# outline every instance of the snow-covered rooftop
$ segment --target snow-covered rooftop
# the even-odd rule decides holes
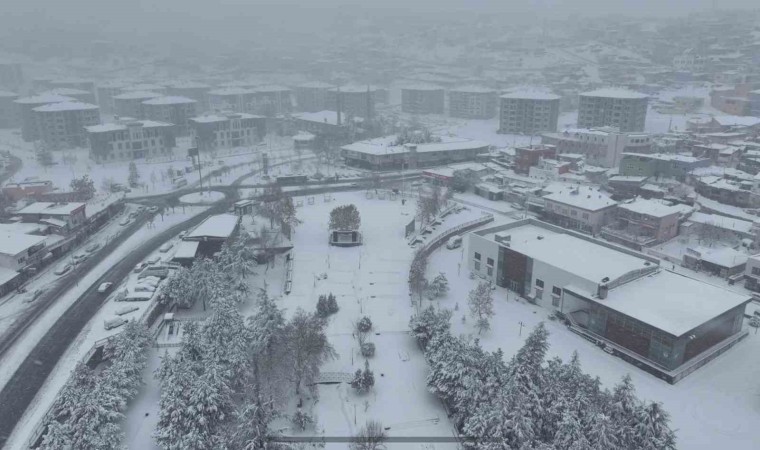
[[[432,84],[422,83],[418,83],[414,84],[410,84],[402,86],[400,90],[430,91],[443,91],[444,89],[443,87]]]
[[[468,86],[463,86],[451,89],[450,92],[455,93],[466,93],[487,94],[495,94],[496,90],[490,88],[479,86],[470,85]]]
[[[91,94],[91,92],[84,90],[74,88],[62,87],[58,87],[42,93],[40,94],[50,94],[66,96],[84,95]]]
[[[724,115],[716,116],[713,118],[716,122],[722,126],[754,126],[760,124],[760,118],[751,116],[742,116]]]
[[[194,117],[188,120],[198,123],[209,123],[222,122],[230,120],[230,117],[224,114],[208,114]],[[231,115],[235,118],[246,119],[263,118],[263,116],[254,115],[245,113],[235,113]]]
[[[199,241],[182,241],[177,244],[175,252],[173,257],[180,259],[191,259],[195,257],[199,245]]]
[[[713,214],[694,212],[687,221],[707,225],[726,230],[744,233],[750,233],[754,222]]]
[[[707,158],[699,158],[691,156],[686,155],[674,154],[658,153],[646,154],[631,152],[624,152],[623,155],[629,155],[647,159],[655,159],[665,161],[676,161],[690,163],[703,161]]]
[[[76,210],[85,206],[85,203],[76,202],[64,203],[40,202],[36,202],[28,206],[17,212],[17,214],[34,214],[57,215],[69,215]]]
[[[18,94],[13,92],[0,90],[0,97],[17,97],[20,95]]]
[[[210,85],[203,83],[191,81],[183,81],[178,81],[167,83],[167,87],[179,89],[207,89],[211,87]]]
[[[628,89],[620,88],[602,88],[596,90],[585,92],[580,94],[581,96],[592,97],[606,97],[611,98],[634,99],[642,99],[650,97],[645,94],[636,92]]]
[[[340,93],[365,93],[369,90],[371,93],[380,89],[376,86],[368,85],[345,85],[339,87]],[[338,87],[331,87],[329,91],[337,92]]]
[[[324,123],[332,125],[337,125],[337,120],[338,114],[336,111],[326,110],[310,113],[308,112],[293,114],[294,118],[307,121],[314,122]],[[346,124],[347,117],[345,113],[341,113],[341,123]]]
[[[123,91],[144,91],[163,90],[166,88],[161,85],[150,83],[140,83],[138,84],[130,85],[122,88]]]
[[[0,232],[0,254],[14,256],[33,246],[43,243],[45,240],[45,236],[32,235],[28,234],[18,233]]]
[[[667,271],[661,271],[655,274],[642,277],[610,290],[606,299],[593,299],[598,303],[664,331],[674,336],[680,336],[733,308],[749,301],[749,295],[737,293],[705,282]]]
[[[524,89],[519,89],[511,90],[500,96],[500,98],[509,99],[518,99],[541,100],[559,100],[561,97],[548,91],[539,89],[532,89],[526,88]]]
[[[163,96],[149,99],[143,102],[143,104],[148,105],[164,105],[185,104],[196,103],[196,100],[181,96]]]
[[[250,89],[239,87],[222,87],[224,88],[215,89],[208,92],[208,94],[212,95],[223,96],[235,96],[252,93],[253,91]]]
[[[92,110],[99,109],[99,106],[92,104],[82,102],[72,101],[67,101],[69,102],[52,103],[40,106],[33,109],[33,111],[40,112],[50,112],[73,111]]]
[[[309,82],[298,85],[297,88],[312,89],[328,89],[334,87],[334,85],[328,83],[316,81],[312,82]]]
[[[651,199],[638,199],[630,203],[620,204],[618,208],[640,214],[660,218],[679,214],[681,209],[673,206],[667,205],[660,201]]]
[[[385,137],[377,138],[358,142],[341,147],[342,149],[355,152],[376,155],[381,155],[399,153],[406,153],[410,151],[405,145],[394,145],[397,136],[387,136]],[[489,147],[488,143],[469,139],[446,136],[440,136],[441,142],[432,143],[416,144],[416,153],[482,149],[485,151]]]
[[[48,93],[44,94],[21,98],[14,101],[15,103],[24,104],[41,105],[53,103],[76,101],[74,98],[56,94]]]
[[[146,91],[129,91],[112,97],[113,99],[126,100],[136,100],[156,98],[162,96],[162,94]]]
[[[559,203],[584,209],[590,211],[595,211],[609,207],[618,204],[604,193],[590,187],[584,186],[576,186],[571,188],[569,187],[545,196],[544,199]]]
[[[100,133],[116,131],[123,131],[129,129],[128,125],[135,124],[143,127],[144,128],[153,128],[174,126],[172,124],[163,122],[148,120],[137,120],[132,122],[122,123],[110,123],[87,126],[84,128],[91,133]]]
[[[230,214],[222,214],[209,217],[186,235],[184,239],[189,240],[198,239],[206,237],[215,238],[221,238],[225,239],[230,237],[237,226],[239,220],[238,216]]]

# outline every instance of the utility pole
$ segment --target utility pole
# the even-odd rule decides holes
[[[519,329],[519,336],[521,336],[521,332],[524,325],[525,327],[525,324],[521,321],[519,322],[518,323],[520,328]]]
[[[200,191],[202,197],[203,191],[202,179],[201,166],[201,162],[197,145],[196,147],[188,148],[188,156],[192,158],[193,161],[196,161],[199,175]]]

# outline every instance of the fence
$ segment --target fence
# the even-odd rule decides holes
[[[418,252],[426,257],[453,236],[470,230],[491,222],[494,220],[493,214],[487,214],[481,218],[461,224],[444,232],[419,248]]]

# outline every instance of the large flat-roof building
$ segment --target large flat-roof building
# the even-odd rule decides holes
[[[440,136],[440,142],[435,142],[420,144],[412,144],[396,145],[396,136],[387,136],[379,138],[358,142],[341,147],[341,155],[347,165],[374,170],[381,170],[435,166],[473,160],[479,155],[488,152],[490,145],[484,142],[474,140],[444,136]]]
[[[239,229],[241,217],[234,214],[219,214],[207,218],[183,237],[183,241],[190,242],[198,242],[198,247],[195,252],[208,257],[212,257],[217,252],[221,250],[222,245],[235,235]]]
[[[190,134],[189,119],[196,116],[196,108],[197,102],[190,98],[178,96],[164,96],[150,99],[142,102],[146,119],[174,124],[177,136],[186,136]]]
[[[330,84],[321,82],[312,82],[299,85],[294,88],[294,93],[297,111],[304,112],[310,112],[312,113],[331,109],[335,109],[338,105],[328,105],[328,91],[334,86]]]
[[[78,228],[86,222],[86,204],[78,202],[61,202],[57,203],[49,202],[35,202],[20,210],[16,214],[21,217],[24,222],[41,222],[55,228],[60,234],[66,234]]]
[[[599,233],[603,227],[613,219],[618,204],[599,189],[586,186],[567,186],[543,197],[544,203],[543,219],[563,227],[595,235]]]
[[[176,144],[173,124],[148,120],[141,120],[123,119],[113,123],[101,124],[86,127],[90,148],[90,158],[99,163],[118,161],[129,161],[137,159],[154,158],[169,155]]]
[[[673,384],[708,362],[747,335],[742,328],[744,308],[752,297],[662,269],[655,258],[532,219],[527,219],[472,232],[468,236],[468,267],[476,275],[515,292],[542,307],[554,310],[567,319],[572,330],[607,348],[610,352]]]
[[[13,101],[17,106],[18,113],[21,124],[22,139],[27,142],[32,142],[40,139],[40,134],[37,125],[36,119],[33,110],[38,107],[54,103],[69,102],[76,101],[73,98],[55,94],[44,94],[20,98]]]
[[[648,154],[632,153],[623,153],[619,168],[620,175],[627,176],[641,176],[659,178],[674,178],[681,181],[685,180],[689,173],[695,169],[703,167],[709,167],[713,162],[709,159],[702,159],[691,156],[678,154],[666,154],[660,153]]]
[[[88,144],[86,127],[100,123],[99,106],[92,104],[72,101],[44,105],[33,109],[34,118],[42,141],[52,149],[84,147]]]
[[[560,97],[552,93],[536,90],[516,90],[500,96],[500,121],[499,132],[514,134],[533,134],[556,131],[559,115]]]
[[[103,114],[111,114],[115,112],[115,109],[113,97],[123,93],[122,89],[127,85],[125,82],[116,80],[111,80],[100,83],[98,83],[96,87],[97,100]]]
[[[496,114],[497,104],[497,93],[494,89],[474,86],[468,86],[453,89],[449,91],[449,116],[454,117],[472,119],[490,119]]]
[[[20,119],[18,111],[18,105],[14,103],[19,97],[19,95],[15,93],[7,91],[0,91],[0,128],[17,128],[20,124]]]
[[[196,101],[196,111],[200,113],[208,111],[210,108],[208,93],[212,87],[204,83],[185,81],[177,81],[166,84],[166,94],[172,96],[177,96],[189,98]]]
[[[624,89],[606,88],[580,94],[579,102],[578,127],[583,128],[590,128],[606,126],[613,126],[624,132],[644,132],[648,101],[649,96]]]
[[[445,107],[445,95],[443,87],[432,85],[420,84],[403,87],[401,89],[402,112],[414,114],[443,114]]]
[[[137,119],[145,119],[146,117],[145,109],[143,102],[152,99],[161,97],[162,95],[158,93],[146,91],[128,91],[119,94],[112,97],[113,107],[113,111],[116,116],[123,117],[129,117]]]
[[[198,149],[202,152],[228,148],[251,146],[260,141],[266,131],[265,117],[243,113],[231,113],[223,114],[219,113],[194,117],[189,120],[189,124]]]
[[[558,154],[566,153],[583,154],[587,163],[591,165],[608,168],[617,168],[625,152],[651,154],[653,141],[651,135],[644,133],[621,132],[615,127],[602,127],[592,129],[569,129],[562,132],[542,133],[542,143],[556,146]]]
[[[681,214],[681,208],[669,205],[659,200],[637,199],[631,202],[619,204],[613,221],[609,225],[602,227],[601,236],[608,240],[637,250],[670,240],[678,235],[679,221]]]
[[[47,95],[47,94],[64,96],[72,98],[79,102],[86,103],[95,104],[97,103],[95,95],[93,92],[87,90],[65,87],[57,87],[59,88],[54,88],[37,95]]]

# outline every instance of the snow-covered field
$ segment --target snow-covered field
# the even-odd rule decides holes
[[[151,228],[144,226],[122,244],[84,277],[78,284],[59,299],[29,327],[17,344],[8,351],[0,362],[0,366],[4,368],[0,373],[0,385],[4,385],[28,354],[52,325],[71,304],[88,289],[109,269],[131,251],[157,234],[205,210],[205,207],[190,206],[183,213],[178,208],[176,213],[169,212],[164,214],[163,220],[157,219]],[[113,318],[116,311],[127,304],[114,302],[112,297],[96,314],[64,353],[58,363],[37,394],[34,400],[21,418],[6,444],[9,449],[22,448],[30,435],[52,403],[61,387],[65,384],[71,372],[96,341],[120,332],[120,328],[105,330],[103,325],[105,320]],[[129,317],[137,316],[149,305],[145,303],[128,303],[140,307],[141,311],[130,313]],[[116,292],[119,288],[115,285],[112,292]]]
[[[202,192],[197,192],[181,196],[179,200],[180,202],[190,204],[211,204],[223,199],[225,196],[223,192],[217,191],[204,191]]]
[[[485,349],[492,350],[500,347],[508,359],[519,349],[530,330],[543,320],[549,331],[549,357],[558,356],[566,360],[577,350],[585,372],[600,378],[604,386],[610,388],[626,374],[631,374],[640,398],[662,402],[671,416],[671,426],[677,433],[679,449],[686,450],[725,448],[740,450],[756,449],[760,444],[760,439],[757,435],[757,424],[760,419],[760,384],[756,381],[760,368],[760,337],[753,333],[738,345],[675,385],[671,385],[617,358],[611,356],[598,347],[571,332],[562,324],[548,320],[548,310],[515,299],[515,294],[497,287],[494,300],[495,315],[491,321],[492,329],[478,336],[473,320],[468,314],[467,295],[479,280],[471,280],[463,256],[467,250],[448,250],[442,247],[431,255],[428,268],[428,278],[440,272],[446,273],[451,290],[445,298],[433,302],[440,302],[440,307],[454,310],[453,327],[456,332],[478,338]],[[463,268],[458,274],[459,263]]]

